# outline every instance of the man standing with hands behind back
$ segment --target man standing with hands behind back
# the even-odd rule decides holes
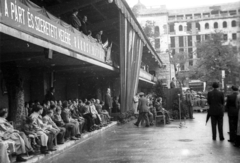
[[[107,92],[105,96],[105,108],[108,112],[110,115],[111,117],[112,109],[112,99],[110,89],[109,87],[107,90]]]
[[[224,107],[224,94],[218,90],[219,84],[216,82],[214,82],[212,86],[213,88],[213,90],[209,92],[208,93],[207,100],[209,107],[208,113],[211,118],[212,130],[212,138],[215,142],[216,138],[216,134],[217,136],[216,129],[217,125],[218,125],[219,137],[222,142],[224,140],[223,131],[223,125]]]
[[[138,104],[139,115],[138,119],[136,123],[133,124],[138,127],[138,126],[142,119],[144,119],[146,122],[146,127],[149,127],[149,121],[148,116],[149,108],[148,103],[148,99],[144,97],[144,93],[140,92],[142,93],[139,93],[140,98]]]

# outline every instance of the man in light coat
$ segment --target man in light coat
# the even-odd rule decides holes
[[[133,124],[138,127],[138,126],[142,119],[144,119],[146,122],[146,127],[149,127],[149,121],[148,116],[149,108],[148,103],[148,99],[144,97],[144,93],[139,93],[140,98],[138,104],[139,115],[138,119],[136,123]]]

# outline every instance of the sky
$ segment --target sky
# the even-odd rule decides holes
[[[240,5],[240,0],[200,0],[196,1],[192,0],[140,0],[142,4],[144,4],[146,6],[153,6],[166,5],[167,9],[185,8],[194,7],[210,5],[218,4],[222,3],[239,2]],[[130,7],[132,7],[139,2],[137,1],[139,0],[126,0],[128,3]]]

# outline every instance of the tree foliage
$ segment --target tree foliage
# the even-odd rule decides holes
[[[179,52],[181,53],[177,53],[172,57],[171,62],[173,64],[178,67],[180,67],[184,65],[185,65],[185,64],[188,60],[188,54],[184,52]],[[180,81],[183,86],[184,86],[185,81],[188,77],[188,75],[189,77],[188,72],[179,72],[179,70],[176,74],[176,79],[177,77],[178,81]]]
[[[148,38],[153,38],[154,36],[154,32],[155,22],[153,21],[147,20],[145,24],[142,28],[144,32]]]
[[[199,57],[196,64],[195,65],[192,70],[191,76],[195,78],[202,79],[200,80],[209,82],[214,81],[220,81],[221,79],[221,70],[225,70],[227,76],[228,74],[234,73],[238,71],[240,67],[237,58],[237,52],[235,48],[230,44],[225,44],[227,43],[223,41],[223,33],[219,32],[214,32],[216,33],[212,33],[209,39],[197,44],[197,51],[196,51]]]

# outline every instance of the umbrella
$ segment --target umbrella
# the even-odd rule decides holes
[[[206,126],[207,124],[207,123],[209,119],[211,116],[210,117],[209,113],[207,113],[206,122]]]

